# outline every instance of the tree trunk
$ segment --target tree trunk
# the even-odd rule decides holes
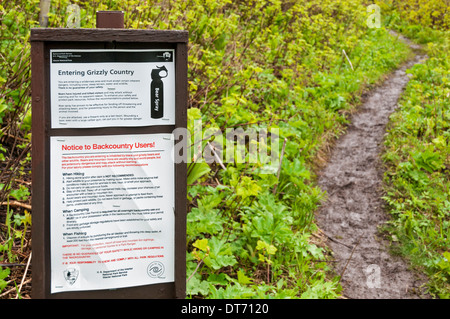
[[[48,25],[48,15],[50,7],[51,0],[40,0],[40,8],[39,23],[41,27],[47,27]]]

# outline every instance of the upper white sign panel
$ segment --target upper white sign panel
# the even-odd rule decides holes
[[[74,50],[70,50],[50,50],[51,120],[51,128],[85,128],[126,126],[131,127],[159,125],[175,125],[175,63],[174,50]]]

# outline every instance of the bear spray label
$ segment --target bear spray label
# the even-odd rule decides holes
[[[160,79],[167,77],[168,72],[165,66],[160,67],[155,68],[157,69],[152,69],[151,76],[152,79],[150,91],[151,89],[151,118],[162,118],[164,113],[164,82]]]

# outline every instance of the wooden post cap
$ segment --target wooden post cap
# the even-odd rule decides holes
[[[97,11],[96,14],[96,27],[99,28],[124,28],[124,12],[122,11]]]

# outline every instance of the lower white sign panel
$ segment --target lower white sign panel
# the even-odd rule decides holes
[[[51,137],[51,205],[50,209],[51,231],[51,292],[109,289],[161,283],[174,281],[174,181],[173,142],[172,134],[65,137]]]

